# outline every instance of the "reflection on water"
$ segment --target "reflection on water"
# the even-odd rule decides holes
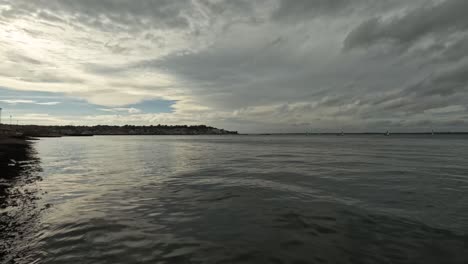
[[[34,212],[40,212],[34,225],[27,226],[31,238],[26,255],[37,263],[466,263],[468,259],[468,196],[468,165],[465,160],[468,153],[468,138],[451,136],[439,137],[405,137],[349,136],[345,137],[259,136],[147,136],[143,137],[107,137],[43,139],[36,146],[42,161],[42,181],[37,183],[42,191]],[[47,203],[52,205],[49,209],[40,211]],[[18,263],[30,263],[19,258]],[[15,247],[21,252],[22,244]]]

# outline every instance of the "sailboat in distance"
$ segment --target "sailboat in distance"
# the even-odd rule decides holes
[[[389,133],[388,129],[384,135],[386,136],[390,136],[390,131]]]

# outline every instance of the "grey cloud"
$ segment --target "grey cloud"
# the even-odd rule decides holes
[[[430,96],[434,95],[441,96],[447,96],[454,95],[458,93],[464,94],[468,92],[468,64],[466,64],[446,72],[433,77],[428,78],[422,82],[408,88],[404,90],[405,95],[413,95]]]
[[[23,63],[36,65],[40,65],[44,63],[44,62],[41,61],[24,55],[13,53],[9,53],[8,52],[7,57],[11,62],[18,63]]]
[[[404,0],[387,0],[383,1],[367,0],[292,0],[280,0],[276,10],[272,13],[271,17],[274,21],[287,22],[299,22],[321,17],[327,17],[331,19],[341,18],[348,18],[354,14],[359,14],[359,16],[368,16],[368,14],[376,14],[384,13],[390,10],[397,9],[403,6],[411,7],[428,1],[426,0],[414,0],[410,1]]]
[[[468,36],[463,36],[462,38],[454,43],[440,47],[439,46],[438,50],[443,50],[441,54],[437,56],[437,60],[439,61],[446,62],[456,62],[461,60],[467,57],[468,55]]]
[[[102,0],[98,1],[84,0],[79,1],[73,0],[40,0],[34,1],[20,0],[8,1],[12,8],[8,11],[4,11],[3,15],[11,18],[25,16],[36,14],[41,18],[53,22],[59,22],[66,20],[69,22],[83,24],[93,27],[97,27],[107,31],[130,28],[136,28],[140,27],[147,28],[151,27],[160,28],[185,28],[189,26],[187,19],[182,12],[189,9],[190,5],[190,1],[186,0],[181,1],[159,0],[147,0],[125,1]]]
[[[42,73],[38,74],[25,76],[21,76],[17,77],[17,79],[25,82],[36,83],[72,83],[70,84],[77,83],[82,83],[85,81],[84,80],[77,78],[67,76],[63,76],[47,73]]]
[[[150,33],[146,33],[144,36],[144,39],[150,41],[158,47],[160,48],[164,48],[166,44],[164,38],[160,36],[155,36],[155,35]]]
[[[112,87],[124,88],[127,87],[132,87],[139,88],[137,89],[143,91],[147,91],[168,90],[173,89],[174,87],[169,85],[161,86],[162,85],[146,84],[136,84],[133,82],[111,82]]]
[[[210,26],[220,19],[234,18],[233,14],[239,17],[251,17],[252,5],[251,1],[222,1],[200,0],[196,1],[188,0],[135,0],[131,1],[121,0],[101,0],[97,1],[89,0],[38,0],[34,1],[24,0],[3,0],[2,2],[11,6],[10,10],[3,10],[0,15],[6,19],[11,19],[35,16],[51,23],[66,23],[77,27],[81,25],[109,32],[119,32],[123,31],[133,33],[145,30],[146,31],[154,29],[161,30],[169,29],[176,30],[183,30],[197,34],[201,30],[194,20],[205,19]],[[229,21],[230,24],[238,22],[239,18]]]
[[[375,65],[359,60],[352,60],[331,61],[326,57],[326,53],[311,53],[295,49],[302,39],[290,39],[278,42],[277,38],[273,37],[262,45],[253,46],[245,50],[233,50],[226,48],[213,48],[199,53],[171,56],[161,60],[142,62],[142,68],[155,68],[166,71],[177,76],[187,84],[196,94],[201,96],[201,100],[209,100],[209,104],[218,104],[224,108],[233,109],[252,106],[258,104],[274,104],[284,102],[311,101],[319,101],[328,98],[320,103],[322,107],[334,107],[350,103],[358,99],[353,94],[369,93],[368,89],[373,89],[377,85],[382,89],[390,89],[396,82],[393,76],[379,76],[368,72],[380,70],[393,74],[404,74],[408,71],[405,67],[395,68],[377,61]],[[352,67],[356,64],[361,64],[361,67]],[[323,61],[323,64],[317,64],[316,61]]]
[[[400,17],[384,20],[383,18],[375,17],[365,21],[348,34],[344,45],[347,49],[359,47],[364,47],[383,42],[388,42],[400,45],[410,45],[421,38],[429,35],[440,34],[444,34],[452,32],[465,31],[468,29],[468,16],[466,16],[466,10],[468,10],[468,2],[464,0],[447,0],[442,3],[427,5],[408,12]]]
[[[279,6],[272,16],[273,19],[282,20],[294,20],[314,17],[318,15],[325,15],[334,14],[345,9],[353,7],[353,2],[348,0],[297,0],[293,1],[287,0],[281,0]]]
[[[77,77],[73,77],[59,71],[57,67],[48,61],[44,61],[24,55],[13,52],[8,52],[4,55],[9,64],[5,65],[0,74],[0,76],[29,83],[39,83],[72,84],[85,83],[85,80]]]
[[[196,53],[174,54],[158,60],[146,60],[134,65],[123,66],[116,69],[109,69],[109,73],[118,75],[121,69],[132,70],[163,71],[175,76],[184,83],[181,86],[190,88],[190,92],[202,103],[213,107],[232,110],[259,105],[280,104],[285,102],[312,102],[314,108],[332,108],[351,104],[360,98],[352,93],[358,94],[374,86],[373,82],[384,88],[381,82],[387,79],[380,76],[368,76],[360,81],[361,69],[351,66],[361,62],[351,61],[329,62],[323,65],[315,64],[316,60],[325,60],[326,53],[312,53],[295,50],[296,46],[304,40],[300,37],[280,37],[272,36],[243,49],[232,49],[228,46],[216,45]],[[387,66],[378,62],[376,66],[363,64],[366,68],[374,70]],[[393,77],[389,75],[388,82],[395,83]],[[295,111],[309,111],[304,107]],[[402,68],[398,70],[405,73],[406,69]],[[367,74],[365,68],[361,71]],[[347,113],[352,113],[348,108]]]
[[[106,43],[104,46],[110,50],[112,52],[116,54],[123,54],[130,50],[129,49],[129,48],[123,46],[117,43],[118,44],[114,44]]]
[[[302,131],[307,126],[366,128],[387,127],[402,128],[427,126],[431,123],[449,126],[465,125],[467,117],[466,101],[468,101],[468,65],[466,59],[468,47],[468,20],[462,11],[467,9],[466,1],[456,0],[436,1],[418,0],[411,1],[403,0],[374,1],[370,0],[258,0],[254,1],[208,0],[140,0],[134,1],[112,0],[36,0],[2,1],[13,5],[13,9],[2,12],[0,19],[28,18],[27,23],[44,23],[75,26],[80,36],[65,36],[56,40],[66,42],[66,47],[86,54],[87,49],[104,53],[103,59],[72,61],[68,73],[77,73],[81,80],[60,76],[60,72],[53,72],[32,68],[43,62],[34,58],[11,55],[11,61],[31,66],[24,71],[7,71],[12,76],[24,76],[23,81],[63,84],[65,90],[67,83],[82,82],[87,89],[71,94],[97,104],[120,107],[131,102],[137,103],[149,96],[156,96],[177,101],[184,114],[194,105],[194,112],[201,113],[207,106],[209,114],[221,113],[218,122],[228,128],[250,130],[291,126]],[[372,46],[378,43],[390,43],[392,48],[382,52],[379,46],[364,51],[342,52],[344,38],[346,49]],[[436,37],[423,48],[414,44],[428,35]],[[160,74],[168,79],[160,83],[156,77]],[[39,32],[29,32],[32,37],[39,38]],[[95,38],[87,37],[87,32],[99,35]],[[43,35],[54,39],[56,33]],[[29,76],[26,70],[35,69]],[[197,118],[195,114],[184,118]],[[145,50],[143,46],[154,48]]]
[[[418,114],[423,114],[432,109],[437,109],[451,106],[464,105],[468,98],[468,63],[452,70],[430,76],[423,80],[398,91],[387,95],[375,97],[370,97],[361,101],[361,106],[368,107],[373,110],[364,112],[363,117],[367,118],[372,117],[378,118],[384,116],[386,112],[392,116],[407,117]],[[442,113],[441,116],[449,116],[451,113]],[[466,107],[463,111],[467,112]]]
[[[37,14],[38,17],[51,22],[63,23],[67,22],[65,20],[55,15],[50,12],[41,10]]]
[[[449,36],[440,36],[437,38],[432,40],[432,43],[429,43],[425,46],[420,46],[416,49],[414,49],[409,52],[408,47],[402,47],[399,49],[393,49],[394,51],[398,51],[400,52],[397,56],[401,55],[401,51],[403,51],[403,59],[410,61],[414,61],[423,58],[429,62],[423,66],[433,66],[439,64],[451,64],[460,62],[467,58],[468,54],[468,34],[464,33]]]
[[[124,73],[128,71],[127,65],[123,65],[119,66],[114,65],[110,66],[106,64],[88,63],[84,63],[82,66],[83,70],[88,73],[100,75],[106,75],[110,76],[115,75],[124,75],[126,74]]]

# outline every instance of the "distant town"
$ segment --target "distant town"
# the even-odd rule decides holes
[[[192,126],[182,125],[173,125],[175,126],[165,125],[136,126],[132,125],[116,126],[103,125],[89,126],[73,126],[69,125],[65,126],[51,126],[29,125],[0,125],[0,135],[11,135],[31,137],[50,137],[73,136],[113,135],[214,135],[237,134],[237,131],[230,131],[204,125],[196,125]]]

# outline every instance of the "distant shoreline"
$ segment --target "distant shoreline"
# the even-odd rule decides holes
[[[51,126],[29,125],[3,125],[2,128],[10,130],[12,134],[19,134],[31,137],[51,137],[74,136],[112,135],[229,135],[238,134],[238,131],[230,131],[204,125],[186,126],[188,125],[176,125],[172,126],[164,125],[136,126],[132,125],[116,126],[101,125],[91,126]]]
[[[164,135],[254,135],[261,136],[290,135],[315,136],[351,136],[374,135],[382,135],[386,136],[399,135],[468,135],[468,131],[458,131],[454,132],[448,131],[434,131],[412,132],[393,132],[389,131],[375,132],[346,132],[342,131],[336,132],[324,132],[282,133],[239,133],[236,131],[231,131],[203,125],[188,126],[186,125],[162,125],[136,126],[132,125],[116,126],[105,125],[87,126],[70,126],[72,125],[56,126],[28,125],[10,125],[0,124],[0,129],[3,134],[20,135],[25,137],[34,138],[69,137],[109,136],[123,136]]]
[[[338,135],[342,136],[351,135],[384,135],[387,133],[385,132],[353,132],[349,133],[333,132],[328,132],[324,133],[252,133],[238,134],[241,135],[310,135],[314,136],[319,135],[327,135],[334,136]],[[389,135],[468,135],[468,132],[433,132],[435,133],[429,132],[390,132]]]

